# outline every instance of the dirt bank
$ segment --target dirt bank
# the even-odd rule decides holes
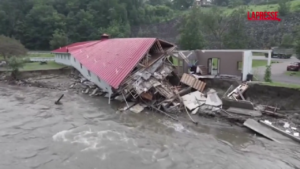
[[[269,86],[258,84],[250,84],[245,94],[251,102],[255,103],[256,104],[261,104],[280,107],[282,111],[283,110],[300,110],[300,104],[298,104],[300,97],[300,90],[295,89],[291,88],[278,87],[274,86]],[[230,86],[231,85],[237,86],[240,83],[236,81],[225,80],[213,79],[215,80],[210,80],[206,81],[207,83],[207,88],[211,88],[218,89],[219,93],[219,94],[223,95]]]

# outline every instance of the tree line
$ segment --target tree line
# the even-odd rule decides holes
[[[179,10],[183,10],[188,8],[193,4],[194,0],[150,0],[146,1],[142,0],[0,0],[0,34],[20,40],[25,47],[31,50],[47,50],[52,49],[74,42],[99,39],[100,35],[105,32],[109,34],[113,37],[126,37],[130,36],[131,27],[137,25],[158,23],[167,21],[177,16]]]
[[[210,47],[216,49],[250,49],[254,47],[257,40],[250,36],[252,32],[246,32],[250,30],[246,28],[245,18],[247,18],[247,12],[249,9],[245,6],[236,7],[230,14],[224,16],[224,11],[220,8],[214,7],[210,10],[206,10],[202,8],[193,7],[193,8],[188,14],[184,16],[183,22],[181,23],[180,32],[179,44],[182,49],[190,50],[199,49],[207,49]],[[279,46],[285,48],[294,48],[300,59],[300,27],[296,26],[295,25],[294,30],[291,34],[284,33],[284,31],[277,33],[281,36],[279,40],[271,37],[269,38],[269,42],[263,47],[268,48],[275,46]],[[290,14],[290,9],[287,3],[288,1],[283,0],[279,0],[279,12],[280,16],[284,16]]]

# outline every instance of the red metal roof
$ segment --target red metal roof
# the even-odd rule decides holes
[[[56,53],[66,53],[68,49],[70,50],[71,48],[76,49],[74,48],[79,48],[84,46],[98,42],[99,41],[87,41],[83,42],[79,42],[68,45],[57,49],[51,52]]]
[[[156,38],[120,38],[116,39],[110,39],[88,42],[81,42],[64,47],[66,52],[66,47],[68,47],[70,53],[85,67],[110,85],[114,88],[117,89],[121,83],[143,57],[146,53],[149,50],[156,40]],[[53,51],[53,53],[61,52],[64,50],[58,49]]]

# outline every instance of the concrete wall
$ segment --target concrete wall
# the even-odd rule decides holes
[[[104,91],[110,93],[108,94],[112,94],[113,92],[111,86],[103,80],[101,80],[98,76],[91,72],[85,67],[77,60],[72,55],[68,54],[55,54],[55,62],[66,65],[71,66],[78,70],[85,78],[94,83],[100,88]]]
[[[240,70],[238,70],[238,62],[243,62],[244,52],[240,51],[218,51],[200,50],[196,50],[197,56],[199,60],[198,65],[204,65],[208,67],[208,60],[211,58],[219,58],[220,62],[219,63],[219,73],[222,74],[226,74],[240,76],[242,75],[242,71]]]
[[[253,74],[252,69],[252,52],[250,51],[246,51],[244,52],[243,61],[243,71],[242,69],[243,76],[243,80],[246,80],[247,78],[247,74]]]

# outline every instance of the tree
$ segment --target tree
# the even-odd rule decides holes
[[[299,26],[295,28],[294,32],[296,36],[295,37],[294,48],[296,55],[297,58],[300,59],[300,27]]]
[[[68,38],[65,32],[61,30],[57,29],[59,30],[55,30],[55,32],[54,32],[51,40],[50,41],[50,45],[52,49],[54,49],[64,46],[68,44]]]
[[[243,3],[243,0],[229,0],[229,7],[236,7],[242,5],[243,5],[244,1]]]
[[[24,67],[26,61],[22,59],[18,58],[17,59],[14,55],[13,57],[9,58],[8,62],[8,66],[11,70],[11,75],[14,79],[18,79],[19,71],[19,69]]]
[[[272,82],[271,75],[271,65],[267,65],[266,68],[264,76],[264,81],[267,82]]]
[[[244,20],[246,20],[243,18],[246,18],[245,13],[246,15],[245,8],[240,8],[238,9],[233,11],[229,17],[227,31],[224,38],[224,44],[225,48],[230,49],[246,49],[248,45],[249,41],[249,36],[247,36],[246,32],[246,28]]]
[[[201,19],[200,21],[201,16],[201,12],[199,8],[195,7],[193,7],[192,11],[187,15],[182,24],[182,26],[180,32],[180,36],[179,43],[181,48],[186,50],[203,49],[205,46],[205,41],[201,31]]]
[[[193,7],[194,0],[174,0],[172,1],[174,6],[176,9],[180,9],[182,10],[190,8],[192,5]]]
[[[228,21],[226,16],[223,15],[223,11],[218,8],[211,8],[213,9],[202,13],[200,18],[202,26],[202,30],[204,33],[209,39],[211,44],[213,44],[214,48],[222,49],[224,47],[223,42],[224,36],[227,30],[228,25]]]
[[[7,61],[10,57],[15,56],[22,56],[26,55],[27,51],[26,49],[18,40],[1,35],[0,36],[0,56],[5,57],[3,58]]]
[[[293,37],[289,34],[284,34],[281,39],[281,42],[280,47],[286,48],[290,48],[293,47]]]
[[[286,16],[290,11],[290,7],[287,2],[287,0],[279,0],[279,5],[278,9],[279,15],[284,16]]]

